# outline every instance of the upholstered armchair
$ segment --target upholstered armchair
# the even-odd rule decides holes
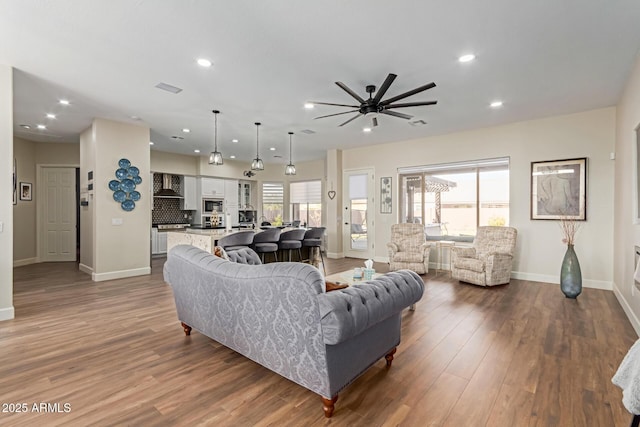
[[[424,274],[428,273],[429,254],[430,246],[425,240],[424,226],[420,224],[410,223],[392,224],[391,235],[391,242],[387,243],[389,259],[390,271],[394,271],[404,269],[408,269],[420,274]]]
[[[512,267],[513,257],[516,243],[517,231],[514,227],[487,226],[478,228],[477,233],[471,248],[459,247],[453,247],[451,251],[452,277],[461,281],[483,286],[491,286],[509,283]]]

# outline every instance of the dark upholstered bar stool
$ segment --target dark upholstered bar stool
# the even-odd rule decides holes
[[[256,233],[255,235],[251,247],[254,251],[260,255],[263,263],[265,259],[265,253],[273,253],[275,258],[276,263],[278,260],[277,255],[278,247],[278,243],[281,232],[280,228],[272,228]]]
[[[288,261],[291,262],[291,251],[296,248],[298,252],[298,260],[302,261],[301,249],[302,247],[302,241],[304,238],[306,230],[302,229],[294,229],[281,233],[278,244],[278,250],[288,250]]]
[[[255,231],[240,231],[223,237],[219,239],[217,245],[222,247],[226,252],[232,251],[243,248],[249,248],[253,242]]]
[[[304,236],[303,243],[303,247],[309,248],[309,262],[311,263],[313,259],[313,254],[314,248],[317,248],[320,254],[321,259],[325,276],[326,274],[326,270],[321,248],[322,242],[326,227],[315,227],[307,230]]]

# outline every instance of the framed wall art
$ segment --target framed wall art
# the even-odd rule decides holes
[[[23,201],[32,201],[32,183],[20,182],[20,200]]]
[[[531,219],[547,219],[554,220],[561,219],[586,220],[586,192],[587,158],[576,158],[563,160],[531,162]]]
[[[385,214],[392,214],[392,177],[382,177],[380,181],[380,213]]]

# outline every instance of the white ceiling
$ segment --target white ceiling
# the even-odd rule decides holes
[[[448,0],[335,0],[313,1],[289,0],[188,0],[55,0],[0,0],[0,62],[15,67],[14,135],[36,141],[75,142],[94,116],[135,123],[134,115],[150,127],[155,150],[195,155],[192,150],[211,151],[213,144],[213,108],[222,110],[218,120],[218,144],[226,159],[233,154],[249,162],[256,152],[255,121],[261,121],[260,152],[267,163],[288,161],[288,131],[294,131],[294,162],[323,158],[328,148],[346,148],[415,138],[615,105],[640,47],[640,3],[636,0]],[[378,119],[381,125],[366,135],[361,129],[371,120],[362,117],[343,127],[337,127],[351,115],[315,120],[316,116],[348,110],[340,107],[318,106],[312,111],[302,108],[305,101],[319,101],[351,104],[353,99],[333,83],[340,80],[366,99],[365,86],[372,83],[379,87],[389,72],[398,74],[385,99],[433,81],[438,86],[401,102],[437,100],[439,105],[399,110],[429,124],[413,127],[406,120],[384,116]],[[154,88],[161,81],[184,89],[176,95]],[[478,56],[472,63],[461,64],[456,59],[467,52]],[[206,70],[194,62],[204,56],[214,64]],[[487,105],[496,98],[504,101],[504,107],[494,110]],[[66,108],[56,102],[63,97],[72,101]],[[34,130],[36,124],[47,124],[46,131]],[[311,136],[300,132],[305,128],[317,132]],[[55,120],[44,118],[50,112],[58,114]],[[26,132],[19,124],[30,124],[33,128]],[[186,138],[178,142],[171,139],[172,134]]]

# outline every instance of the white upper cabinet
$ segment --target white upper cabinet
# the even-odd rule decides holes
[[[232,207],[238,207],[238,180],[224,180],[224,184],[225,204],[227,208]]]
[[[197,192],[197,187],[196,178],[191,176],[184,176],[182,183],[182,193],[184,197],[183,202],[183,210],[197,210],[199,206],[199,198]]]
[[[200,180],[200,193],[202,197],[207,197],[224,198],[225,194],[225,180],[216,178],[211,178],[201,177]]]

